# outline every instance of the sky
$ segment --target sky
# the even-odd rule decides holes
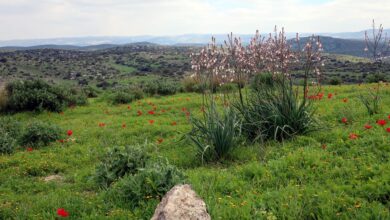
[[[263,32],[271,32],[274,26],[284,27],[287,32],[313,33],[358,31],[370,28],[372,18],[378,23],[382,23],[385,28],[390,28],[390,0],[0,0],[0,40],[93,36],[121,36],[154,35],[158,36],[188,34],[223,34],[231,32],[239,34],[253,34],[257,29]]]

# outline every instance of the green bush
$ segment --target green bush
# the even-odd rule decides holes
[[[194,79],[195,78],[189,77],[185,77],[182,81],[182,86],[185,92],[190,92],[203,93],[205,90],[205,86],[203,85],[199,82]]]
[[[58,89],[60,94],[62,90],[63,98],[65,101],[67,106],[78,106],[85,105],[89,102],[88,101],[86,94],[81,90],[76,88],[66,88],[62,87]]]
[[[161,79],[154,79],[156,80],[147,81],[143,86],[143,88],[144,92],[149,94],[150,95],[172,95],[179,91],[180,89],[176,82],[172,81],[173,80]]]
[[[13,138],[17,140],[19,139],[22,129],[22,124],[16,120],[11,117],[0,117],[0,133],[7,133]]]
[[[86,97],[76,92],[78,91],[71,89],[67,89],[55,86],[50,85],[42,80],[33,80],[31,81],[15,81],[7,84],[6,88],[7,96],[8,96],[6,105],[5,110],[10,112],[29,111],[39,111],[46,110],[50,111],[59,112],[63,110],[66,106],[86,103]]]
[[[21,136],[21,144],[25,146],[34,147],[41,147],[49,145],[52,142],[54,142],[60,139],[61,139],[62,133],[63,133],[61,129],[57,126],[52,124],[47,123],[38,121],[35,121],[26,126],[23,133]]]
[[[234,105],[242,118],[243,122],[242,128],[244,133],[246,133],[249,139],[254,140],[261,140],[263,141],[272,139],[279,141],[290,138],[296,135],[305,134],[318,128],[317,123],[313,116],[314,110],[310,102],[301,100],[297,97],[295,92],[291,86],[276,79],[273,86],[271,87],[264,86],[252,91],[244,103],[235,103]]]
[[[158,201],[173,187],[178,184],[184,183],[185,177],[183,173],[178,170],[175,166],[171,165],[167,162],[161,162],[159,163],[151,164],[143,169],[139,169],[138,172],[133,175],[127,175],[114,184],[112,186],[107,193],[107,198],[132,209],[136,208],[141,203],[148,199],[155,199]]]
[[[197,147],[198,153],[202,160],[203,161],[213,161],[221,159],[225,157],[236,145],[241,132],[241,122],[232,109],[228,108],[223,110],[223,113],[218,112],[216,105],[213,102],[204,113],[204,118],[191,118],[192,130],[187,135],[190,139]]]
[[[87,86],[82,88],[82,92],[89,98],[94,98],[98,97],[98,96],[101,92],[100,90],[94,87],[90,86]]]
[[[1,132],[0,135],[0,154],[10,154],[14,152],[16,145],[16,140],[7,133],[5,132]]]
[[[140,147],[132,146],[128,146],[124,147],[115,147],[109,150],[103,159],[101,163],[97,166],[96,171],[96,180],[98,184],[102,187],[108,187],[112,183],[119,179],[127,174],[135,174],[140,168],[144,168],[149,157]]]
[[[342,79],[340,77],[334,76],[335,77],[331,77],[328,81],[329,84],[332,85],[340,85],[342,83]]]
[[[111,98],[110,98],[113,104],[125,104],[130,103],[136,100],[142,99],[144,96],[143,92],[140,88],[136,87],[131,87],[129,88],[121,88],[115,91],[111,96]]]
[[[268,88],[272,88],[275,87],[276,82],[281,81],[282,81],[282,78],[279,76],[274,76],[270,73],[261,73],[257,74],[251,79],[250,84],[250,88],[253,90],[257,91],[261,91]]]
[[[386,75],[382,73],[373,73],[375,74],[371,74],[367,76],[365,81],[368,83],[377,83],[382,81],[386,81]]]

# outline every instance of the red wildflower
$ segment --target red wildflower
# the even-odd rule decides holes
[[[29,152],[33,151],[33,148],[29,147],[27,149],[28,153]]]
[[[143,114],[142,111],[138,110],[137,113],[138,116],[141,116]]]
[[[122,128],[126,128],[126,124],[124,122],[122,125]]]
[[[390,132],[390,128],[389,126],[386,130],[389,134]]]
[[[341,119],[341,122],[345,124],[347,124],[348,121],[347,118],[346,119],[345,117]]]
[[[321,100],[323,97],[324,93],[318,93],[318,95],[317,95],[319,100]]]
[[[388,115],[388,119],[390,120],[390,115]]]
[[[68,130],[67,133],[68,136],[72,136],[73,132],[72,130]]]
[[[158,144],[160,144],[164,141],[163,138],[158,138],[160,139],[157,139]]]
[[[60,143],[64,143],[64,141],[65,140],[61,139],[57,141]]]
[[[358,135],[354,133],[351,133],[349,136],[350,139],[353,140],[357,139],[358,137]]]
[[[385,124],[387,123],[386,120],[380,119],[381,120],[377,120],[377,124],[381,126],[387,125]]]
[[[155,121],[153,120],[149,120],[150,125],[151,124],[154,124]]]
[[[153,111],[148,111],[148,114],[153,115],[156,113]]]
[[[183,112],[186,112],[187,110],[184,106],[182,109]]]
[[[176,126],[177,124],[177,122],[175,121],[171,123],[172,126]]]
[[[367,129],[371,129],[373,127],[370,125],[366,124],[364,127]]]
[[[334,94],[330,93],[328,95],[328,99],[331,99],[333,95]]]
[[[58,210],[57,208],[57,215],[63,217],[68,217],[69,215],[69,213],[64,209],[63,208],[59,208]]]
[[[101,122],[100,124],[99,122],[99,127],[105,127],[106,124]]]
[[[127,110],[128,108],[130,111],[131,107],[132,106],[127,106]]]
[[[345,103],[349,101],[348,100],[347,98],[343,98],[343,100],[341,100]]]

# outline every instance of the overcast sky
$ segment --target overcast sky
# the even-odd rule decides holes
[[[358,31],[369,28],[372,18],[390,29],[390,0],[0,0],[0,40],[64,37],[85,36],[121,36],[144,35],[175,35],[191,33],[206,33],[215,34],[232,32],[243,34],[254,33],[257,28],[263,32],[271,32],[274,25],[284,26],[287,32],[310,32],[308,33]]]

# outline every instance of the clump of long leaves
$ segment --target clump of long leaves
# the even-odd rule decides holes
[[[314,109],[310,102],[305,99],[299,99],[299,98],[292,85],[282,80],[275,80],[272,86],[264,86],[251,91],[244,103],[236,103],[235,106],[243,120],[242,129],[251,141],[259,141],[273,140],[282,141],[301,134],[305,134],[318,128],[317,123],[314,117]]]
[[[380,85],[379,83],[375,89],[374,87],[374,91],[368,91],[368,93],[363,95],[362,93],[359,97],[361,102],[362,102],[366,109],[369,115],[371,115],[378,114],[380,110],[380,90]]]
[[[232,149],[237,146],[238,139],[241,133],[241,122],[233,109],[229,108],[218,109],[215,103],[213,101],[205,110],[202,118],[191,117],[192,131],[188,135],[189,139],[196,145],[199,155],[202,159],[202,162],[208,162],[222,159],[227,156]]]

